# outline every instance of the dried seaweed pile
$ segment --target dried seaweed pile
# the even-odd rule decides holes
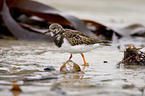
[[[126,49],[124,52],[124,57],[122,61],[118,63],[121,64],[122,63],[126,65],[145,65],[145,52],[144,54],[141,50],[140,52],[140,48],[136,48],[135,46],[130,46],[127,48]]]

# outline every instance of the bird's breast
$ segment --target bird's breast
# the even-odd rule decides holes
[[[66,52],[74,54],[80,53],[84,53],[96,48],[100,47],[100,44],[96,44],[88,45],[85,44],[72,46],[66,38],[63,38],[63,42],[61,47],[60,47],[63,52]]]

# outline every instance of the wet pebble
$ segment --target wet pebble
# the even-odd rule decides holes
[[[56,70],[53,66],[49,66],[49,67],[43,69],[46,71],[55,71]]]
[[[104,63],[108,63],[108,61],[104,61]]]

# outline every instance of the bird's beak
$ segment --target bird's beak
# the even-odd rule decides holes
[[[49,28],[48,31],[44,32],[44,34],[50,33],[51,31]]]
[[[45,35],[50,36],[51,34],[51,30],[49,28],[48,31],[44,32]]]

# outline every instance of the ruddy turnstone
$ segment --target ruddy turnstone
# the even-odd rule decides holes
[[[64,29],[60,24],[54,23],[50,25],[48,31],[44,33],[47,34],[45,33],[50,33],[56,46],[60,48],[65,52],[67,52],[71,54],[68,60],[70,60],[72,58],[72,54],[75,54],[80,53],[82,55],[84,63],[84,68],[87,64],[85,60],[84,54],[83,53],[99,47],[101,46],[99,45],[102,45],[110,43],[109,41],[105,40],[101,40],[93,38],[90,36],[78,31],[69,29]]]

